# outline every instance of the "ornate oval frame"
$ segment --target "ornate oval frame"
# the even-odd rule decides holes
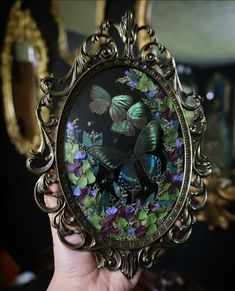
[[[194,92],[187,95],[182,91],[174,60],[169,51],[157,41],[154,31],[148,26],[137,26],[131,13],[127,12],[119,23],[111,21],[105,21],[100,27],[99,32],[91,36],[84,42],[76,59],[69,73],[61,79],[56,79],[52,76],[47,77],[42,80],[41,87],[45,94],[37,107],[37,114],[40,124],[42,138],[40,149],[28,158],[27,165],[30,171],[41,175],[35,187],[35,198],[38,205],[43,211],[55,213],[53,225],[58,231],[59,237],[64,244],[73,249],[80,249],[95,252],[100,266],[106,267],[110,270],[121,270],[129,279],[133,276],[139,266],[149,268],[161,254],[163,250],[176,244],[180,244],[187,240],[191,233],[192,225],[196,221],[195,212],[203,207],[206,201],[206,190],[202,178],[211,173],[211,165],[201,151],[202,137],[205,130],[205,119],[201,104],[201,97]],[[173,209],[164,222],[160,231],[138,241],[110,241],[101,237],[84,224],[84,218],[70,195],[66,185],[63,158],[63,140],[66,118],[72,105],[73,99],[70,94],[77,83],[82,87],[93,75],[107,68],[123,65],[138,68],[151,76],[163,86],[167,94],[171,97],[181,125],[185,146],[184,156],[185,160],[184,173],[184,180],[180,195]],[[43,122],[40,112],[41,107],[55,108],[59,99],[65,105],[61,113],[54,111],[47,123]],[[149,36],[150,42],[146,44],[136,53],[134,49],[140,31],[146,31]],[[57,205],[49,209],[44,202],[44,195],[51,195],[57,198]],[[124,45],[124,49],[120,49],[110,32],[111,27],[117,30]],[[194,116],[189,126],[183,112],[190,111]],[[68,236],[78,234],[78,243],[69,242]],[[194,106],[187,105],[187,96],[194,97]],[[64,86],[64,90],[58,91],[54,89],[60,84]],[[51,190],[51,184],[60,184],[55,191]],[[94,52],[93,46],[97,46],[98,50]]]
[[[35,127],[35,132],[38,133],[35,137],[33,142],[22,136],[16,116],[12,92],[12,77],[11,73],[12,59],[11,49],[15,41],[20,40],[27,40],[34,47],[38,62],[38,76],[43,77],[47,76],[47,65],[48,61],[46,44],[42,37],[41,33],[38,28],[36,23],[32,17],[30,11],[21,9],[21,1],[16,1],[16,2],[11,9],[6,31],[1,58],[1,68],[2,86],[4,110],[7,130],[11,140],[21,154],[28,156],[30,149],[38,147],[39,142],[39,129]]]

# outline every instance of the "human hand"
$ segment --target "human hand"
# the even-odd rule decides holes
[[[140,269],[132,279],[128,279],[119,271],[111,272],[104,268],[98,268],[95,256],[90,252],[73,251],[62,244],[57,234],[57,230],[51,226],[51,228],[53,242],[54,260],[54,274],[47,291],[74,291],[72,290],[81,291],[93,291],[97,290],[102,291],[126,291],[131,290],[136,286],[141,274],[141,270]],[[45,195],[45,204],[50,207],[54,206],[56,202],[54,197]],[[53,215],[49,213],[50,220],[52,221]]]

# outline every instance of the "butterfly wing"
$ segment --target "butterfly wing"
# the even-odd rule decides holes
[[[96,145],[98,146],[91,146],[87,151],[92,157],[96,159],[105,167],[110,170],[114,170],[115,169],[122,164],[128,159],[128,155],[125,153],[115,148],[106,146],[100,146]]]
[[[117,121],[125,119],[127,115],[126,110],[126,109],[130,107],[133,102],[132,97],[127,95],[120,95],[113,97],[109,111],[111,117],[113,121]]]
[[[103,143],[103,134],[102,132],[98,134],[95,140],[93,141],[88,133],[84,130],[83,133],[83,145],[84,145],[88,148],[94,145],[102,145]],[[99,164],[97,163],[95,163],[92,168],[93,170],[93,174],[96,176],[99,170]],[[88,158],[91,162],[92,158],[91,155],[88,154]]]
[[[142,187],[139,180],[137,171],[135,165],[135,161],[133,160],[129,160],[125,162],[120,172],[119,177],[119,183],[129,190],[132,194],[132,202],[133,202],[135,194],[141,190],[142,188]]]
[[[111,104],[111,98],[109,94],[106,90],[101,87],[97,85],[93,85],[91,91],[90,96],[93,101],[89,103],[89,108],[92,113],[96,113],[100,115],[101,115],[106,112],[109,108]]]
[[[161,174],[161,160],[157,156],[150,154],[143,154],[141,155],[137,155],[137,158],[141,165],[146,175],[149,179],[151,182],[155,182],[159,177]]]
[[[134,136],[135,134],[135,130],[134,126],[129,120],[125,119],[126,120],[117,121],[112,123],[111,129],[112,131],[117,133],[126,135],[127,136]]]
[[[150,152],[156,149],[159,139],[159,126],[157,121],[155,120],[150,121],[148,124],[140,133],[137,139],[134,150],[135,154],[142,154],[148,152]]]
[[[145,115],[145,107],[143,103],[142,102],[138,102],[131,106],[127,112],[127,120],[129,120],[136,128],[141,129],[145,127],[146,126],[147,118]]]

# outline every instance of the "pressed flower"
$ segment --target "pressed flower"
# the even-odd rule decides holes
[[[136,87],[137,84],[135,83],[137,82],[131,81],[127,83],[129,84],[128,85],[132,88]]]
[[[177,138],[175,143],[176,147],[176,148],[180,148],[182,144],[179,138]]]
[[[75,159],[79,159],[84,160],[87,156],[86,152],[84,151],[77,151],[75,155]]]
[[[149,97],[154,97],[155,95],[155,91],[156,93],[155,89],[150,89],[147,94],[148,94]]]
[[[79,197],[81,194],[81,188],[77,186],[74,190],[73,192],[74,196],[75,196]]]
[[[74,130],[74,127],[72,123],[70,122],[68,122],[67,125],[67,129],[70,133],[71,132]]]
[[[114,206],[107,208],[106,211],[107,214],[110,215],[116,214],[118,210],[115,206]]]

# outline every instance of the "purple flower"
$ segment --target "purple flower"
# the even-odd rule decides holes
[[[125,212],[129,214],[130,213],[134,213],[135,212],[135,208],[132,206],[125,208]]]
[[[130,228],[129,230],[128,228],[128,233],[132,235],[136,235],[135,234],[136,229],[134,228]]]
[[[75,158],[73,165],[72,163],[68,163],[66,166],[67,172],[69,173],[73,173],[78,177],[82,176],[83,172],[81,168],[82,163],[81,162],[80,160],[76,159]]]
[[[118,210],[116,207],[113,206],[108,208],[107,207],[106,212],[109,216],[110,215],[116,214]]]
[[[157,97],[161,99],[162,101],[163,99],[166,95],[165,90],[164,92],[163,88],[160,87],[158,92]]]
[[[179,138],[177,138],[175,143],[176,147],[176,148],[180,148],[182,144]]]
[[[81,188],[77,186],[74,190],[73,192],[74,196],[75,196],[79,197],[81,194]]]
[[[178,181],[182,182],[183,178],[183,173],[182,173],[178,175],[174,175],[173,177],[173,181]]]
[[[90,194],[94,197],[96,197],[98,190],[96,189],[92,189],[94,190],[91,190]]]
[[[131,81],[127,83],[129,84],[128,85],[132,88],[136,87],[137,84],[135,83],[137,82]]]
[[[168,122],[168,126],[170,127],[174,127],[174,121],[172,120]]]
[[[84,160],[85,159],[87,154],[86,153],[85,151],[79,151],[75,154],[75,158],[78,159]]]
[[[130,75],[130,73],[127,69],[124,73],[124,74],[126,77]]]
[[[74,127],[71,122],[68,122],[67,125],[67,129],[70,133],[71,132],[74,130]]]
[[[150,89],[147,94],[148,94],[149,97],[154,97],[155,93],[155,89]]]

